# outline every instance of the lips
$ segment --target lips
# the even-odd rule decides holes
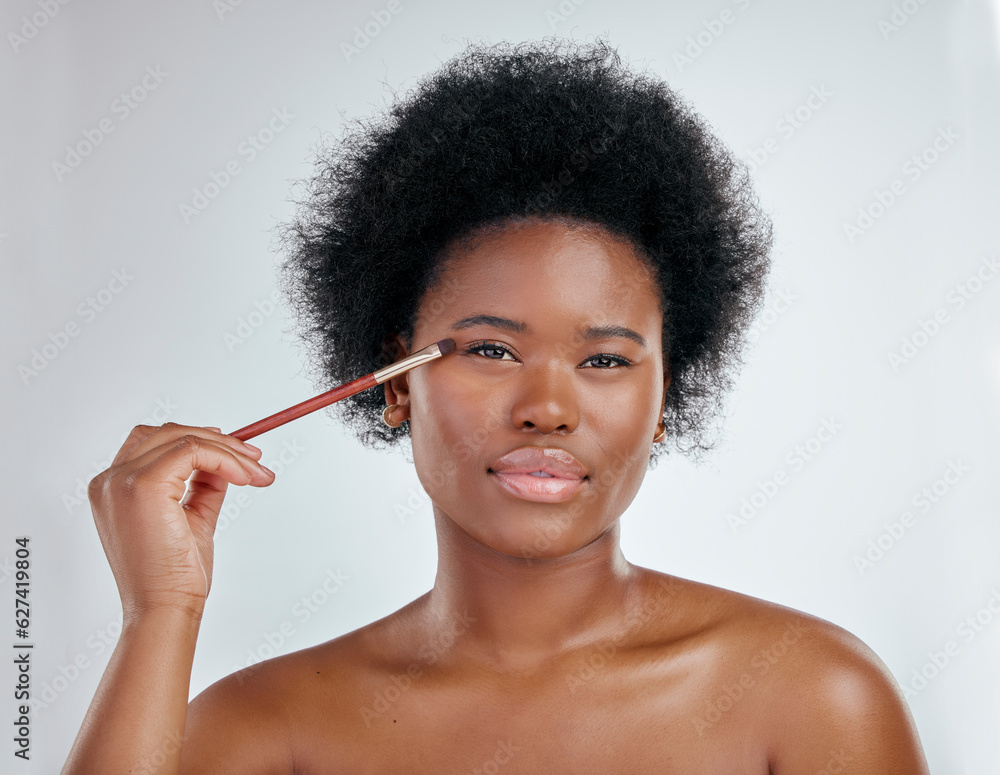
[[[509,493],[523,500],[550,503],[562,502],[571,498],[583,487],[587,477],[587,469],[570,453],[563,449],[547,447],[521,447],[502,456],[493,463],[487,473]]]
[[[569,452],[560,448],[527,446],[518,448],[498,458],[490,467],[490,472],[512,474],[529,474],[541,472],[555,478],[572,479],[584,479],[587,475],[587,471],[579,461]]]

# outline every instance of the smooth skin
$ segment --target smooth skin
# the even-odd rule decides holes
[[[670,377],[661,352],[662,312],[654,279],[629,244],[592,225],[529,219],[450,252],[439,284],[422,298],[412,343],[395,338],[401,355],[450,336],[456,352],[391,380],[383,386],[393,422],[409,420],[417,475],[432,501],[439,549],[438,572],[432,590],[394,614],[332,641],[241,670],[211,685],[185,708],[196,637],[211,579],[211,536],[228,484],[266,486],[274,477],[257,463],[260,451],[211,429],[171,425],[135,429],[111,467],[90,486],[95,518],[121,593],[125,615],[123,632],[63,773],[118,773],[145,766],[155,773],[428,773],[782,775],[925,775],[928,771],[909,710],[883,662],[856,637],[821,619],[740,594],[633,566],[619,549],[619,521],[645,476]],[[489,467],[502,454],[525,445],[569,450],[589,472],[580,493],[564,504],[523,501],[500,487]],[[644,342],[612,330],[586,338],[586,328],[625,326]]]

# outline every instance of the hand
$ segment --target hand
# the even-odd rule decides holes
[[[125,617],[133,617],[156,608],[169,607],[185,609],[200,618],[211,585],[213,558],[213,536],[228,484],[266,486],[274,482],[274,474],[258,462],[262,450],[223,433],[217,428],[187,426],[171,423],[160,426],[135,426],[109,467],[89,483],[88,495],[101,541],[117,583]]]

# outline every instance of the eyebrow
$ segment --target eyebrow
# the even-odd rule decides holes
[[[530,329],[526,323],[498,316],[481,314],[466,317],[455,322],[450,329],[454,331],[478,325],[490,326],[515,333],[530,333]],[[583,331],[583,336],[586,341],[617,337],[627,339],[635,342],[643,348],[648,348],[646,339],[633,329],[621,325],[609,324],[598,326],[590,326]]]

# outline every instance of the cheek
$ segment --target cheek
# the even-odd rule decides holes
[[[617,518],[628,508],[638,491],[644,478],[649,458],[649,446],[637,441],[637,436],[628,439],[628,444],[622,443],[611,447],[612,441],[608,440],[607,450],[610,454],[601,461],[599,469],[591,472],[590,493],[592,499],[601,501],[603,505],[599,519],[603,522]]]
[[[593,437],[604,456],[602,460],[594,462],[600,467],[600,471],[593,479],[594,490],[620,505],[623,498],[629,504],[639,489],[647,471],[659,406],[657,394],[652,404],[647,393],[636,392],[611,403],[603,404],[600,412],[595,412],[591,418]]]
[[[458,379],[452,374],[446,378],[436,379],[426,372],[415,376],[411,383],[410,427],[414,458],[420,479],[438,487],[455,480],[460,471],[464,473],[463,479],[467,484],[483,455],[483,448],[492,433],[501,427],[504,419],[496,401],[482,391],[482,386]]]

